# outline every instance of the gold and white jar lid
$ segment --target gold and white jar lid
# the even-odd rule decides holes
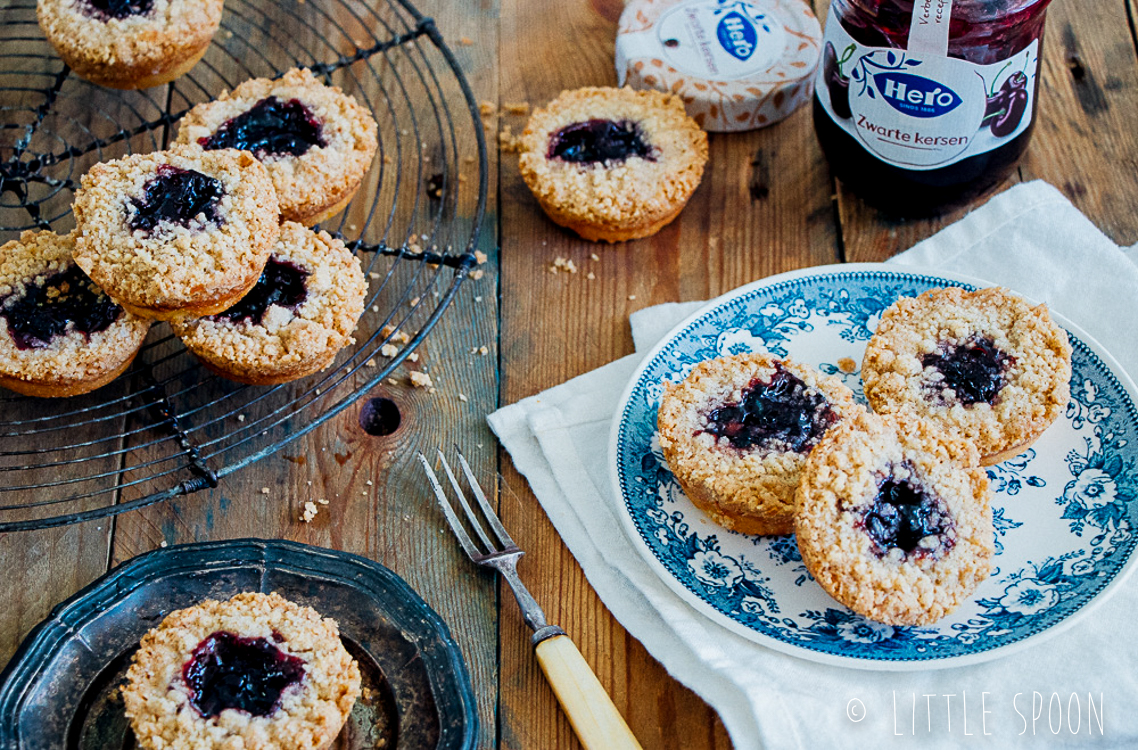
[[[681,95],[689,115],[708,131],[740,131],[763,127],[783,119],[811,97],[814,74],[820,58],[822,35],[820,26],[810,7],[801,0],[629,0],[621,17],[616,42],[616,66],[619,83],[641,89],[656,89]]]

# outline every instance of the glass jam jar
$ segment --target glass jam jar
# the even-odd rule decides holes
[[[823,60],[816,77],[813,107],[816,133],[834,174],[867,202],[887,212],[905,216],[930,215],[965,204],[1005,180],[1029,143],[1035,120],[1041,47],[1047,0],[833,0],[826,26]]]

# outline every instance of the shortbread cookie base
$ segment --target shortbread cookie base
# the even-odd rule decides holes
[[[230,750],[234,748],[265,750],[322,750],[329,747],[339,733],[361,691],[360,669],[342,644],[336,622],[274,594],[245,593],[224,602],[210,600],[172,613],[144,636],[127,673],[127,684],[121,689],[126,713],[141,750]],[[182,669],[199,643],[215,632],[230,632],[246,638],[264,638],[289,655],[304,661],[306,673],[300,683],[283,691],[278,709],[269,716],[255,716],[230,708],[213,717],[203,717],[191,703],[191,691],[182,676]]]
[[[351,335],[363,311],[367,283],[358,260],[341,241],[324,232],[316,233],[296,222],[286,222],[272,256],[294,263],[308,271],[305,300],[295,311],[275,305],[268,307],[261,323],[210,317],[182,318],[170,322],[173,329],[190,351],[211,371],[238,382],[257,385],[279,384],[312,374],[327,367],[342,348],[352,342]]]
[[[736,448],[727,441],[703,431],[709,411],[730,402],[738,402],[741,392],[756,378],[770,378],[777,362],[807,385],[823,394],[840,420],[864,409],[854,402],[853,393],[837,377],[822,375],[809,366],[761,352],[720,358],[698,364],[681,384],[665,383],[665,391],[658,414],[659,439],[667,464],[688,498],[720,525],[747,534],[786,534],[794,532],[795,492],[807,454],[764,447]]]
[[[821,587],[839,602],[869,619],[895,625],[927,624],[942,618],[961,605],[990,573],[994,544],[990,488],[985,470],[977,466],[979,456],[973,444],[940,432],[929,423],[909,418],[862,413],[830,430],[807,458],[797,495],[796,538],[803,562]],[[878,494],[883,473],[912,472],[942,500],[952,518],[951,548],[942,554],[905,554],[899,548],[880,555],[865,528],[864,515]]]
[[[652,235],[678,216],[701,180],[708,153],[707,136],[687,114],[679,97],[660,92],[600,87],[566,91],[544,108],[534,111],[521,138],[522,150],[518,163],[524,180],[547,215],[556,223],[594,241],[618,242]],[[592,119],[630,120],[636,123],[655,152],[652,159],[634,156],[619,162],[583,164],[548,158],[550,138],[565,126]]]
[[[1001,288],[987,288],[971,292],[955,287],[931,290],[915,298],[902,298],[887,309],[865,352],[862,369],[866,398],[878,413],[904,414],[934,421],[941,429],[976,443],[985,464],[993,464],[1026,450],[1065,410],[1070,395],[1071,349],[1066,333],[1052,321],[1045,305],[1031,307],[1021,298]],[[992,404],[980,402],[968,406],[951,397],[941,398],[930,385],[932,375],[921,363],[922,356],[935,352],[942,342],[964,342],[978,333],[991,338],[1000,351],[1014,359],[1005,376],[1006,381]]]

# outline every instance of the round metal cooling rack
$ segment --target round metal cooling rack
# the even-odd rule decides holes
[[[0,397],[0,532],[41,528],[105,517],[217,485],[220,479],[268,455],[340,412],[393,371],[433,328],[473,266],[487,192],[486,148],[476,103],[454,57],[433,22],[403,0],[227,0],[221,27],[205,57],[189,74],[166,86],[142,91],[108,91],[73,76],[39,32],[33,1],[0,3],[0,243],[16,238],[20,230],[42,228],[65,232],[73,228],[70,204],[81,177],[94,163],[163,148],[175,133],[174,125],[189,108],[253,77],[277,77],[291,67],[306,66],[371,109],[379,125],[379,152],[364,184],[344,213],[321,227],[344,238],[360,259],[371,283],[366,311],[355,334],[356,344],[344,350],[331,368],[298,382],[274,387],[244,387],[208,373],[163,325],[155,327],[131,369],[111,384],[83,397],[33,400],[5,392]]]

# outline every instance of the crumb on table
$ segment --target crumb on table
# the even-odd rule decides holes
[[[557,273],[560,271],[573,274],[577,273],[577,267],[573,260],[558,256],[554,260],[550,268],[550,273]]]

